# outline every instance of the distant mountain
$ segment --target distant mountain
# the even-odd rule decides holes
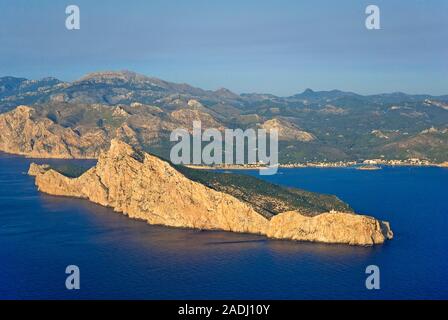
[[[308,100],[313,102],[325,100],[332,100],[344,97],[361,97],[361,96],[355,93],[350,92],[346,92],[338,90],[324,91],[312,91],[314,90],[308,88],[303,92],[299,94],[293,95],[293,96],[289,98],[296,99]]]
[[[0,111],[10,109],[20,104],[27,104],[53,102],[88,103],[97,103],[114,105],[121,104],[128,104],[133,102],[150,103],[175,96],[186,96],[192,98],[199,98],[203,100],[218,102],[222,100],[231,101],[240,99],[239,95],[233,93],[226,89],[211,91],[205,90],[188,85],[169,82],[152,77],[149,77],[128,71],[121,71],[115,72],[107,71],[88,74],[80,79],[71,83],[63,82],[53,78],[47,78],[40,80],[29,80],[22,78],[6,77],[0,78]]]
[[[311,133],[301,130],[298,126],[291,122],[287,119],[277,118],[272,119],[268,120],[261,124],[260,127],[266,130],[270,130],[274,129],[278,131],[278,136],[279,140],[291,141],[291,140],[303,142],[309,142],[315,140],[315,137]]]
[[[9,95],[15,92],[17,92],[20,86],[23,82],[27,81],[28,80],[24,78],[20,78],[10,77],[6,77],[0,78],[0,95],[2,96]]]
[[[57,79],[50,77],[39,80],[29,80],[24,78],[6,77],[2,77],[0,80],[0,110],[10,107],[10,108],[22,103],[33,103],[57,89],[63,83]]]
[[[50,156],[58,150],[66,156],[80,154],[84,157],[95,156],[113,137],[120,137],[128,142],[165,156],[169,147],[167,136],[172,128],[183,127],[190,131],[193,120],[201,120],[204,128],[277,128],[281,134],[280,149],[280,162],[293,162],[359,160],[371,158],[426,158],[436,162],[448,161],[448,136],[444,133],[448,126],[448,96],[412,95],[399,92],[373,95],[363,95],[339,90],[315,91],[308,89],[301,93],[288,97],[279,97],[271,94],[249,93],[240,95],[223,88],[214,91],[201,89],[187,84],[174,83],[128,71],[107,71],[88,74],[75,82],[64,82],[54,78],[35,80],[11,77],[0,78],[0,112],[5,112],[25,104],[33,109],[30,119],[17,119],[11,114],[0,114],[0,131],[4,137],[16,137],[27,141],[6,141],[0,150]],[[76,149],[67,151],[59,148],[53,141],[70,136],[69,145]],[[100,143],[96,143],[84,134],[95,132],[103,137]],[[80,141],[85,144],[81,151],[75,148]],[[26,123],[27,134],[21,134]],[[39,134],[44,127],[48,134]],[[40,146],[45,146],[44,150],[36,150]],[[18,112],[19,118],[26,113]],[[74,136],[68,129],[73,130]]]
[[[300,102],[307,104],[323,104],[334,101],[342,101],[347,100],[383,103],[413,102],[428,99],[448,101],[448,96],[435,97],[430,95],[409,95],[401,92],[365,96],[350,92],[337,90],[325,91],[315,91],[308,89],[301,93],[288,97],[280,97],[269,94],[252,93],[239,95],[224,88],[213,91],[200,89],[187,84],[181,84],[165,81],[154,77],[150,77],[129,71],[106,71],[90,73],[74,82],[66,82],[50,77],[39,80],[29,80],[24,78],[6,77],[0,78],[0,110],[10,109],[20,104],[44,103],[49,102],[100,103],[112,105],[129,104],[134,102],[147,103],[161,102],[165,99],[171,99],[175,96],[194,98],[206,104],[215,103],[229,104],[239,109],[248,107],[268,101],[281,104],[288,104]]]
[[[153,77],[149,77],[129,71],[123,71],[115,72],[107,71],[105,72],[97,72],[88,74],[77,81],[73,82],[69,88],[79,88],[85,86],[98,85],[109,86],[109,89],[116,88],[128,88],[152,91],[159,92],[157,91],[174,94],[181,94],[202,95],[206,94],[206,91],[198,88],[193,87],[187,84],[180,84],[164,81]]]

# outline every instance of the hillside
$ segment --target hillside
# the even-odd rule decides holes
[[[126,71],[93,73],[73,82],[63,82],[53,78],[37,80],[9,77],[0,78],[0,111],[7,112],[22,104],[34,109],[33,120],[51,126],[52,135],[66,134],[73,137],[59,139],[68,142],[79,139],[68,133],[69,128],[86,141],[86,133],[101,135],[96,146],[82,144],[87,152],[73,150],[72,155],[98,156],[98,150],[107,147],[110,139],[116,137],[168,158],[170,144],[167,138],[172,129],[181,127],[191,131],[192,120],[201,120],[204,128],[278,128],[280,133],[279,159],[281,163],[323,161],[358,160],[378,158],[391,159],[421,158],[436,162],[448,161],[448,136],[444,133],[421,133],[433,128],[439,132],[444,132],[448,127],[448,96],[412,95],[396,93],[363,96],[355,93],[336,90],[328,91],[315,91],[308,89],[302,93],[287,97],[279,97],[269,94],[237,94],[222,88],[215,91],[201,89],[185,84],[178,84]],[[51,156],[53,148],[48,152],[34,152],[32,148],[6,147],[4,142],[0,150]],[[31,146],[35,141],[42,142],[50,138],[46,135],[37,136],[27,135],[20,140],[20,144]],[[6,126],[3,120],[2,132],[21,131],[20,126]],[[2,113],[1,118],[9,117]]]

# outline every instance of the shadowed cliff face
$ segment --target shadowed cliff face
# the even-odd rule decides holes
[[[40,191],[54,195],[84,198],[104,206],[108,206],[131,217],[144,220],[151,224],[212,230],[220,230],[261,234],[274,238],[360,245],[370,245],[382,243],[392,236],[388,223],[379,221],[371,217],[334,211],[313,216],[306,216],[297,211],[283,212],[269,219],[257,212],[249,203],[226,193],[214,190],[198,182],[190,180],[170,165],[156,157],[133,149],[129,144],[113,139],[109,151],[101,154],[96,165],[78,178],[69,178],[48,167],[31,165],[29,173],[36,176],[36,184]]]

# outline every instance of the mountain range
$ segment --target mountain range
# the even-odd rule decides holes
[[[324,161],[342,161],[378,158],[391,159],[403,159],[416,158],[439,162],[448,161],[448,96],[412,95],[398,92],[385,94],[363,95],[338,90],[326,91],[315,91],[308,89],[301,93],[287,97],[256,93],[237,94],[223,88],[215,91],[205,90],[186,84],[179,84],[127,71],[90,73],[77,81],[66,82],[50,77],[38,80],[10,77],[0,78],[0,150],[38,157],[81,158],[96,158],[102,150],[106,149],[114,137],[166,158],[170,149],[169,136],[171,130],[181,127],[191,130],[193,120],[201,120],[203,128],[278,128],[280,134],[279,157],[281,163]]]

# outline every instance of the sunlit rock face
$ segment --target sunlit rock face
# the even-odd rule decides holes
[[[0,151],[32,157],[39,158],[85,159],[98,157],[102,149],[107,148],[109,143],[107,135],[104,130],[94,128],[81,133],[69,127],[64,127],[56,123],[48,118],[35,116],[35,109],[27,106],[19,106],[11,111],[0,115]]]
[[[299,240],[332,243],[342,243],[354,245],[371,245],[379,243],[383,243],[386,239],[392,239],[393,235],[388,222],[384,222],[368,216],[332,211],[334,212],[325,213],[312,217],[301,215],[296,212],[292,211],[279,214],[273,217],[270,222],[267,236],[271,238]]]
[[[296,211],[285,212],[268,219],[255,210],[250,204],[226,193],[217,191],[187,178],[168,163],[152,155],[133,149],[129,144],[113,139],[109,151],[100,155],[96,166],[90,169],[78,178],[69,178],[46,166],[31,165],[29,173],[35,176],[38,189],[43,192],[54,195],[84,198],[101,205],[110,207],[133,218],[144,220],[151,224],[158,224],[167,226],[261,234],[271,238],[334,243],[342,243],[354,245],[368,245],[379,244],[393,237],[388,223],[365,216],[351,213],[335,212],[324,213],[312,217],[303,215]]]

